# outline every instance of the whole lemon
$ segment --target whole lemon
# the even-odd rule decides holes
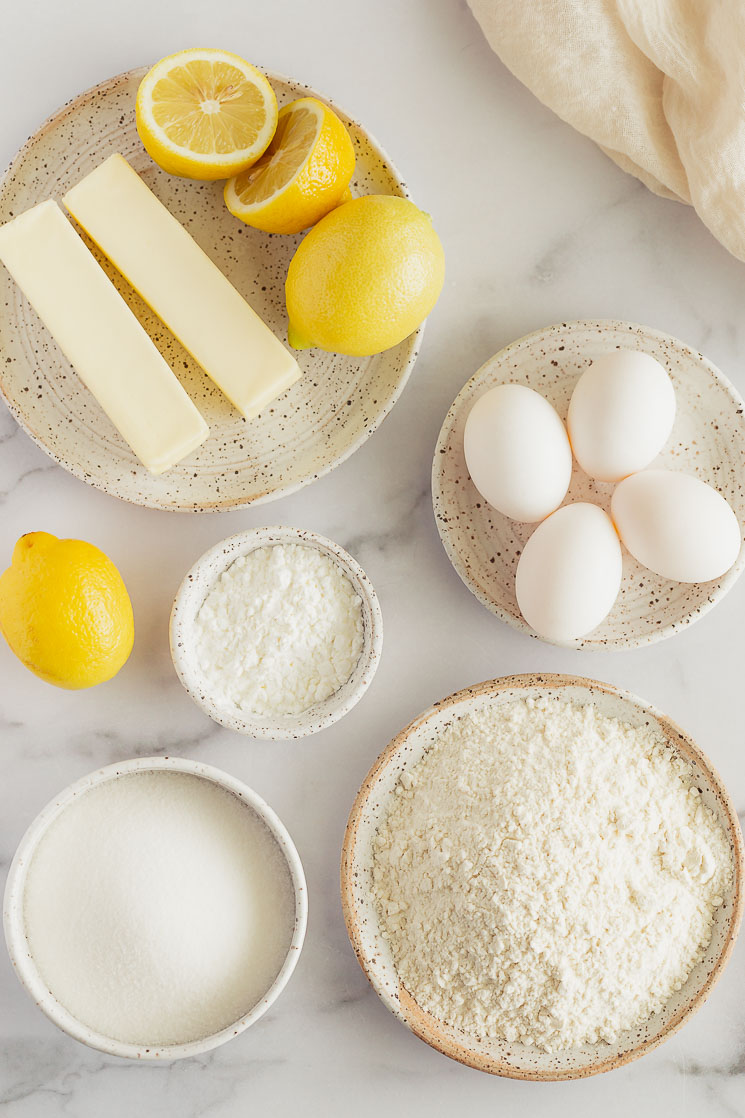
[[[122,578],[111,560],[95,546],[80,540],[60,539],[46,532],[33,532],[22,536],[15,545],[11,565],[0,577],[0,627],[10,647],[23,664],[42,679],[59,687],[74,689],[89,687],[113,678],[126,661],[133,647],[134,627],[131,602]]]
[[[289,320],[288,340],[296,350],[313,346],[352,356],[369,356],[395,345],[412,333],[432,310],[442,289],[445,269],[443,248],[428,215],[404,198],[380,195],[370,195],[346,202],[322,218],[300,244],[290,264],[286,282],[286,297]]]

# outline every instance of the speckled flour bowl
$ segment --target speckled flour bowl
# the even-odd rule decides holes
[[[304,376],[255,420],[245,421],[117,272],[94,247],[93,252],[175,371],[212,430],[205,444],[163,475],[153,477],[138,461],[71,368],[5,269],[0,265],[0,391],[21,427],[58,463],[85,482],[128,501],[159,509],[196,511],[230,509],[265,502],[294,491],[332,469],[359,448],[390,411],[402,391],[416,359],[423,327],[392,349],[370,358],[352,358],[311,349],[296,355]],[[282,341],[286,341],[285,274],[301,236],[267,235],[244,225],[225,209],[220,182],[198,182],[172,177],[157,167],[143,149],[135,128],[135,95],[146,67],[116,76],[77,97],[42,125],[16,156],[0,185],[0,224],[50,196],[58,198],[114,151],[123,154]],[[354,194],[382,193],[407,197],[406,187],[390,160],[365,129],[334,105],[352,135],[357,161],[351,186]],[[305,85],[268,72],[280,105],[307,94],[327,100]]]
[[[382,653],[383,631],[382,615],[376,593],[368,577],[356,561],[336,543],[313,532],[286,526],[276,526],[249,530],[227,538],[205,553],[186,575],[177,593],[171,615],[170,632],[171,653],[178,676],[190,697],[213,719],[229,729],[260,739],[276,740],[297,739],[313,734],[335,723],[357,704],[372,681]],[[194,631],[195,619],[208,593],[220,575],[239,557],[259,548],[276,544],[298,544],[320,550],[335,562],[350,581],[362,602],[363,644],[358,661],[348,680],[332,695],[299,714],[279,716],[252,714],[235,706],[218,706],[209,693],[196,658]]]
[[[303,868],[294,843],[281,821],[268,804],[245,784],[217,768],[189,760],[170,757],[135,758],[97,770],[68,787],[46,806],[33,822],[20,842],[9,871],[3,902],[4,930],[10,957],[18,978],[28,994],[53,1023],[76,1040],[108,1054],[139,1060],[172,1060],[195,1056],[215,1048],[238,1035],[257,1021],[277,999],[293,973],[303,944],[307,922],[307,890]],[[94,1031],[70,1013],[53,995],[40,975],[29,949],[23,917],[24,892],[27,872],[36,848],[49,827],[72,802],[92,788],[127,774],[154,771],[186,773],[216,784],[234,795],[259,817],[271,833],[287,864],[295,899],[294,927],[286,958],[274,982],[255,1005],[246,1007],[246,1013],[231,1025],[213,1034],[188,1043],[151,1047],[124,1043]]]
[[[463,453],[463,429],[472,404],[487,390],[501,383],[524,384],[545,396],[565,420],[573,387],[594,356],[623,348],[640,350],[653,356],[667,369],[675,389],[677,410],[673,432],[654,465],[693,474],[712,485],[728,500],[745,531],[745,420],[743,400],[727,379],[707,359],[678,340],[647,327],[615,321],[580,321],[553,325],[514,342],[486,362],[462,389],[449,411],[439,435],[432,470],[433,503],[438,530],[450,560],[465,584],[488,609],[518,630],[537,636],[519,612],[515,592],[515,573],[522,548],[536,526],[513,521],[490,507],[478,493],[468,474]],[[720,580],[702,584],[672,583],[641,566],[624,548],[622,589],[611,612],[593,632],[567,647],[587,649],[631,649],[672,636],[696,621],[725,596],[745,567],[744,547],[736,563]],[[587,478],[575,462],[566,501],[590,501],[608,510],[614,486]]]
[[[730,958],[743,912],[743,842],[736,811],[714,768],[694,742],[670,719],[631,694],[604,683],[567,675],[522,675],[487,681],[447,697],[419,716],[390,743],[368,773],[351,810],[343,846],[341,868],[342,903],[348,934],[361,966],[383,1003],[421,1039],[455,1060],[493,1074],[524,1080],[556,1080],[580,1078],[614,1069],[650,1051],[676,1031],[702,1005]],[[636,725],[651,724],[692,767],[705,804],[714,811],[730,841],[735,870],[733,884],[715,918],[712,938],[704,957],[679,992],[674,995],[663,1010],[613,1044],[597,1044],[551,1054],[517,1043],[475,1038],[445,1024],[421,1008],[398,978],[389,945],[380,933],[378,914],[372,898],[372,843],[380,821],[385,816],[401,771],[413,767],[445,730],[456,719],[486,704],[508,703],[516,699],[536,696],[558,698],[582,704],[593,703],[601,713]]]

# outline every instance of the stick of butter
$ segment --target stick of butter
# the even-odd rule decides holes
[[[208,437],[208,426],[141,325],[55,201],[45,201],[0,227],[0,258],[88,389],[137,456],[151,473],[161,474],[199,446]]]
[[[239,411],[250,420],[299,378],[301,372],[295,360],[175,217],[167,210],[123,157],[115,153],[64,195],[64,204],[77,221]]]

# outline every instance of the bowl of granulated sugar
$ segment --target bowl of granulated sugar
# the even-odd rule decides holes
[[[21,984],[46,1015],[71,1037],[105,1053],[134,1059],[171,1060],[203,1053],[238,1035],[262,1016],[285,988],[299,957],[307,921],[307,891],[301,862],[290,836],[272,809],[250,788],[217,768],[182,759],[158,757],[132,760],[98,770],[66,789],[41,812],[21,841],[9,873],[4,900],[5,935],[11,959]]]
[[[171,653],[178,676],[190,697],[214,720],[232,730],[260,739],[278,740],[302,738],[330,726],[351,710],[365,693],[375,674],[382,651],[383,627],[379,602],[369,578],[353,557],[335,542],[315,533],[293,527],[281,526],[248,530],[225,539],[205,553],[188,572],[176,595],[170,622]]]

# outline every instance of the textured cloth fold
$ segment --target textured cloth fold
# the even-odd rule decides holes
[[[692,204],[705,224],[734,255],[745,260],[745,4],[740,0],[467,0],[490,45],[513,74],[545,104],[576,129],[594,140],[622,169],[633,174],[657,194]]]

